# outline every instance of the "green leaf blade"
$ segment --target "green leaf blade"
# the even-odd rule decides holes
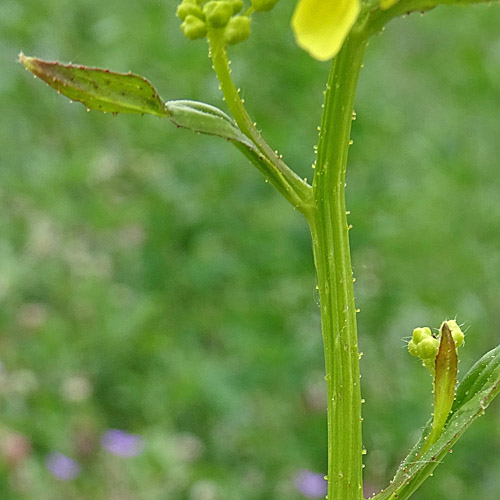
[[[20,62],[30,71],[60,93],[72,100],[81,102],[89,109],[112,113],[127,113],[150,114],[157,116],[167,116],[165,105],[158,93],[148,80],[138,75],[130,73],[116,73],[105,69],[52,62],[32,57],[27,57],[22,52],[19,57]]]

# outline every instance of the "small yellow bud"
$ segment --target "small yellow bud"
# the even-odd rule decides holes
[[[439,347],[439,340],[434,338],[432,337],[425,337],[418,343],[417,348],[418,357],[420,357],[423,361],[428,360],[434,360],[437,355]]]
[[[232,17],[226,27],[224,34],[225,40],[227,44],[236,44],[241,42],[245,40],[249,37],[251,30],[250,26],[251,22],[250,17],[240,15]]]
[[[424,338],[431,337],[432,335],[430,328],[426,327],[421,327],[419,328],[415,328],[413,331],[412,339],[415,344],[419,344]]]
[[[210,27],[215,28],[224,28],[228,23],[233,13],[233,7],[230,2],[212,0],[205,4],[203,8],[203,12]]]
[[[201,19],[205,18],[204,17],[202,10],[196,3],[192,1],[187,1],[185,0],[178,6],[176,14],[183,22],[189,14]]]
[[[434,336],[428,327],[414,328],[412,338],[408,343],[408,350],[411,355],[420,358],[424,366],[429,369],[430,373],[435,377],[439,370],[436,366],[436,364],[443,366],[443,363],[449,363],[453,368],[453,356],[456,361],[456,351],[464,342],[464,334],[455,320],[449,320],[442,323],[439,333]],[[454,348],[450,347],[453,338]]]
[[[408,344],[408,350],[410,354],[410,355],[418,357],[418,353],[417,344],[412,340],[410,340]]]
[[[446,322],[450,330],[455,343],[455,345],[457,348],[461,346],[463,344],[464,340],[464,334],[461,329],[460,327],[455,320],[448,320]]]
[[[224,0],[232,6],[233,10],[233,14],[235,14],[239,12],[243,9],[243,0]]]
[[[197,17],[193,15],[187,15],[181,25],[181,30],[186,37],[192,40],[202,38],[206,36],[207,30],[205,22]]]

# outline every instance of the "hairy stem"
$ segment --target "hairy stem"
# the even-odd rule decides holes
[[[284,163],[282,159],[267,143],[262,137],[248,113],[232,80],[226,48],[221,31],[213,29],[208,34],[210,49],[210,56],[225,99],[230,111],[242,132],[251,139],[261,153],[259,157],[253,157],[254,164],[256,160],[260,162],[259,168],[273,185],[300,211],[306,215],[310,212],[312,205],[312,187]]]
[[[349,36],[340,52],[333,61],[326,92],[318,148],[318,155],[313,185],[315,211],[308,219],[311,230],[321,306],[322,332],[324,344],[328,401],[328,500],[359,500],[363,498],[362,477],[361,401],[358,346],[353,284],[345,201],[345,177],[355,93],[366,42],[364,37],[353,33]]]

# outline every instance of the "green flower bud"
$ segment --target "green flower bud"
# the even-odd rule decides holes
[[[241,42],[245,40],[249,37],[251,30],[250,26],[251,22],[250,17],[238,15],[231,18],[229,22],[226,27],[224,34],[225,40],[227,44],[236,44]]]
[[[187,15],[180,27],[183,34],[188,38],[192,40],[202,38],[206,36],[207,30],[205,22],[197,17],[193,15]]]
[[[410,354],[410,355],[418,357],[418,353],[417,346],[413,340],[410,340],[408,344],[408,350]]]
[[[461,329],[460,327],[455,320],[449,320],[445,322],[447,323],[447,324],[450,329],[452,336],[455,342],[455,346],[458,348],[459,347],[463,344],[464,340],[464,334]]]
[[[275,6],[278,1],[279,0],[252,0],[252,5],[255,11],[269,11]]]
[[[415,344],[419,344],[424,338],[431,337],[432,335],[430,328],[426,327],[422,327],[420,328],[415,328],[413,331],[412,339]]]
[[[201,7],[197,3],[192,0],[185,0],[178,6],[176,14],[183,22],[189,14],[203,20],[204,16]]]
[[[233,10],[233,14],[237,14],[239,12],[243,9],[243,0],[225,0],[225,2],[230,4],[232,6]]]
[[[434,338],[432,337],[425,337],[418,343],[417,348],[418,357],[419,357],[424,361],[428,360],[433,361],[437,355],[439,347],[439,340]]]
[[[203,12],[210,27],[215,28],[224,28],[228,23],[233,13],[233,7],[230,3],[223,1],[217,1],[213,0],[204,5]]]

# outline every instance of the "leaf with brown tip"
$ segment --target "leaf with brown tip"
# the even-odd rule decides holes
[[[30,71],[60,93],[72,100],[80,102],[90,109],[113,113],[129,113],[150,114],[158,116],[168,116],[165,105],[158,93],[148,80],[138,75],[130,73],[117,73],[104,69],[45,61],[34,57],[27,57],[22,52],[19,56],[20,62]]]

